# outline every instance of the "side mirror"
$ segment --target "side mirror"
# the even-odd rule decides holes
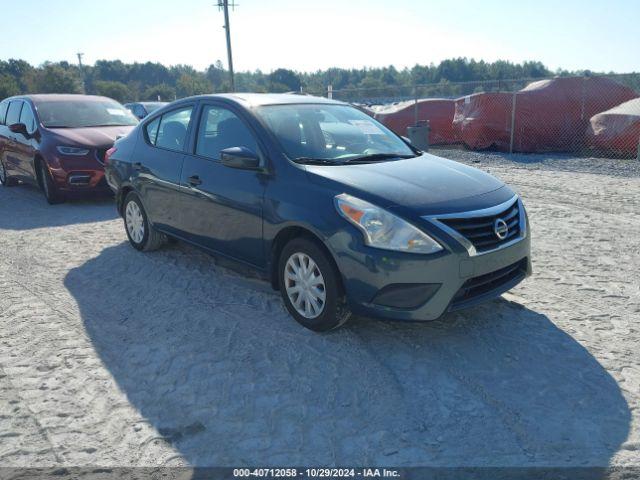
[[[13,133],[20,134],[24,135],[25,137],[29,137],[29,133],[28,133],[26,125],[22,123],[16,123],[9,126],[9,130]]]
[[[255,170],[260,169],[260,159],[256,153],[245,147],[230,147],[232,148],[227,148],[220,151],[220,159],[222,164],[231,168],[251,170]]]
[[[409,138],[405,136],[401,136],[402,140],[406,143],[410,145],[411,145],[411,140]]]

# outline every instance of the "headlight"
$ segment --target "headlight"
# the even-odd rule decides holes
[[[57,151],[61,154],[66,155],[79,156],[83,156],[88,154],[89,153],[89,149],[73,147],[65,146],[57,146]]]
[[[442,246],[429,236],[409,223],[387,211],[358,198],[345,194],[335,196],[335,204],[338,211],[342,216],[362,231],[366,244],[372,247],[413,253],[428,254],[443,250]]]

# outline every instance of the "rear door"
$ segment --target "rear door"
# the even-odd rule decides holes
[[[158,227],[170,233],[176,232],[180,215],[180,176],[185,156],[184,151],[189,137],[194,109],[194,103],[180,106],[145,124],[143,128],[144,142],[139,142],[133,159],[134,179],[134,184],[141,197],[145,209],[152,222]]]
[[[263,200],[267,178],[264,173],[248,170],[242,170],[226,167],[220,163],[220,150],[231,147],[246,147],[257,153],[261,152],[256,135],[239,113],[219,104],[205,102],[201,107],[193,152],[186,155],[181,177],[183,208],[181,219],[181,228],[190,240],[218,252],[261,268],[265,266],[262,235]]]

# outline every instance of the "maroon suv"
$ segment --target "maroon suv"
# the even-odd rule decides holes
[[[0,102],[0,184],[7,186],[15,185],[19,181],[34,183],[42,189],[48,202],[52,204],[63,201],[68,192],[108,189],[104,180],[103,162],[105,153],[113,144],[116,139],[129,133],[139,121],[117,101],[105,97],[82,95],[43,94],[11,97]]]

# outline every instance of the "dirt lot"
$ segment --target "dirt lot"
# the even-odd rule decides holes
[[[246,279],[216,265],[213,258],[180,243],[146,255],[130,248],[110,200],[90,200],[49,207],[35,189],[22,187],[0,189],[0,466],[105,465],[420,465],[569,466],[640,465],[640,175],[630,163],[593,161],[599,167],[591,170],[588,163],[528,156],[526,161],[508,161],[504,157],[450,153],[504,178],[524,197],[532,223],[534,275],[505,298],[428,324],[405,324],[356,319],[341,330],[320,336],[302,329],[287,316],[278,295],[258,281]]]

